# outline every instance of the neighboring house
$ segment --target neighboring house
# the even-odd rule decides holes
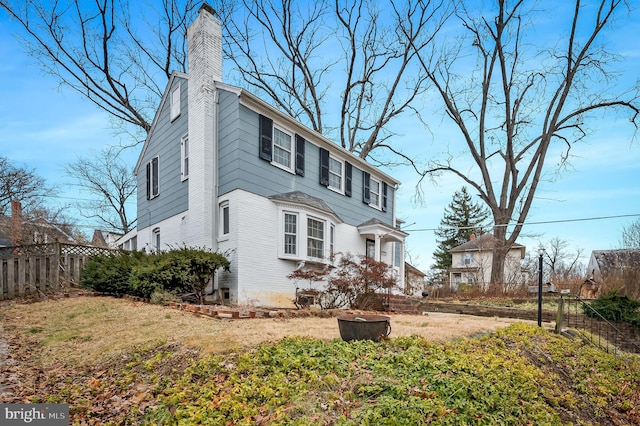
[[[94,230],[94,232],[91,243],[93,246],[107,248],[117,248],[117,241],[123,237],[123,234],[102,230]],[[127,249],[132,250],[136,250],[136,247],[130,248],[131,241]]]
[[[625,276],[634,275],[640,273],[640,249],[620,249],[616,250],[604,250],[592,251],[587,267],[587,274],[590,279],[599,283],[609,279],[617,278],[622,280]]]
[[[406,262],[405,262],[404,266],[405,274],[404,278],[405,286],[405,294],[410,295],[417,296],[421,296],[423,291],[425,290],[425,280],[426,274],[414,266]]]
[[[35,219],[25,220],[20,216],[18,220],[4,215],[0,215],[0,247],[20,245],[42,244],[55,242],[68,243],[74,243],[75,239],[61,227],[44,219]]]
[[[243,89],[222,83],[221,23],[213,16],[211,8],[205,3],[188,32],[188,74],[173,72],[135,168],[138,181],[137,227],[118,241],[119,246],[151,250],[166,250],[176,246],[204,247],[226,253],[231,261],[231,271],[218,273],[211,289],[214,300],[240,304],[247,303],[269,306],[292,307],[296,285],[286,276],[296,269],[331,263],[335,253],[365,254],[394,266],[402,288],[404,273],[404,240],[407,234],[401,231],[396,220],[396,192],[399,182]]]
[[[448,251],[452,254],[452,265],[449,269],[450,288],[455,291],[461,283],[480,285],[484,287],[490,282],[494,248],[496,244],[496,239],[492,234],[487,233],[477,237],[471,235],[471,240]],[[515,243],[505,257],[504,272],[504,285],[523,284],[526,278],[521,265],[522,260],[525,256],[525,246]]]

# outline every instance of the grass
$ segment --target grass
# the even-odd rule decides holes
[[[178,310],[123,299],[75,297],[26,305],[13,305],[4,309],[0,318],[17,331],[31,334],[42,346],[41,356],[45,366],[62,361],[68,364],[83,366],[90,363],[116,356],[132,347],[157,342],[179,343],[206,354],[216,354],[247,350],[263,342],[276,341],[288,336],[311,337],[329,341],[340,337],[336,319],[311,317],[282,319],[278,318],[227,321],[204,318]],[[392,336],[420,335],[433,342],[439,342],[489,331],[512,324],[518,320],[441,314],[432,314],[428,316],[396,315],[392,317]]]

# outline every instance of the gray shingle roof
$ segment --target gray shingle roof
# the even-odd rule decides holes
[[[492,250],[496,245],[497,239],[490,233],[486,233],[469,241],[451,249],[449,252],[481,251]],[[523,249],[525,248],[522,244],[514,243],[511,248],[514,249]]]
[[[339,217],[329,206],[325,201],[319,198],[312,196],[300,191],[294,191],[290,192],[273,195],[268,198],[274,201],[289,202],[297,204],[305,205],[313,208],[333,215],[338,218]]]

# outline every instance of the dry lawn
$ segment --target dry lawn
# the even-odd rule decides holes
[[[279,340],[287,336],[305,336],[328,340],[340,338],[336,319],[311,317],[299,318],[272,318],[221,320],[198,316],[171,308],[112,298],[74,297],[31,304],[13,304],[4,306],[0,315],[0,319],[5,328],[38,340],[42,349],[40,356],[44,366],[58,363],[82,366],[111,358],[125,352],[133,346],[150,345],[154,346],[160,342],[178,343],[197,350],[204,354],[235,352],[252,348],[262,342]],[[420,335],[433,342],[439,342],[492,331],[518,321],[504,318],[489,318],[450,314],[431,313],[427,315],[393,315],[391,321],[391,337],[406,335]]]

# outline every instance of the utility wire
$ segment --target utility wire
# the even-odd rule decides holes
[[[475,226],[463,227],[446,227],[430,228],[408,229],[403,231],[410,232],[419,232],[434,231],[444,229],[470,229],[496,227],[505,227],[521,225],[534,225],[549,224],[562,223],[586,221],[604,220],[609,219],[632,217],[636,217],[640,216],[640,212],[635,214],[615,215],[584,218],[564,219],[547,221],[527,222],[496,225],[485,225],[479,224]]]

